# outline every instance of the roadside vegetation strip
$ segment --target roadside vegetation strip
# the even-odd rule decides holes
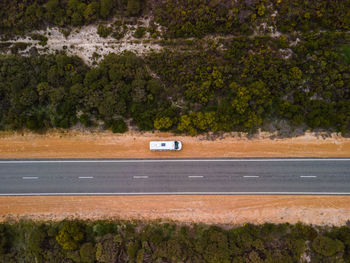
[[[336,227],[322,227],[300,224],[271,224],[255,225],[246,223],[242,226],[234,227],[226,224],[225,228],[218,226],[202,224],[198,225],[151,222],[135,221],[113,221],[101,220],[97,221],[67,220],[60,222],[36,222],[25,220],[0,223],[0,261],[5,262],[39,262],[44,259],[49,262],[158,262],[245,262],[253,258],[256,262],[268,259],[272,262],[302,262],[305,257],[309,258],[311,262],[327,261],[346,262],[350,260],[350,256],[347,252],[350,248],[348,237],[350,233],[350,228],[346,226]]]
[[[61,54],[23,57],[11,55],[2,55],[0,59],[0,67],[4,70],[0,77],[2,99],[0,107],[0,130],[20,130],[24,128],[36,131],[42,131],[52,128],[61,128],[66,129],[79,125],[109,129],[116,133],[127,132],[129,121],[141,131],[154,130],[179,132],[193,136],[204,132],[231,131],[253,132],[260,128],[270,127],[269,131],[288,130],[291,135],[294,129],[316,129],[320,128],[345,134],[349,131],[350,102],[347,85],[350,81],[350,70],[348,66],[346,40],[350,33],[333,32],[303,34],[294,46],[292,37],[275,38],[271,37],[242,38],[219,41],[214,48],[192,46],[188,51],[166,50],[151,53],[142,57],[130,52],[106,55],[95,67],[88,66],[76,56],[72,57]],[[292,55],[287,58],[280,50],[286,50]],[[16,100],[17,96],[26,99]],[[326,88],[332,86],[331,92]],[[133,72],[140,72],[137,76]]]

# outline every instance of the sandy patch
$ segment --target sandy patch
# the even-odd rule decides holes
[[[162,219],[180,222],[199,222],[211,224],[242,224],[247,222],[260,224],[265,222],[280,223],[286,222],[293,223],[301,222],[309,224],[326,225],[344,225],[350,218],[350,197],[333,196],[329,197],[305,196],[189,196],[112,196],[86,197],[61,197],[44,196],[40,197],[0,197],[0,221],[9,218],[25,218],[45,220],[61,220],[65,218],[96,219],[104,219],[108,218],[148,220]]]
[[[209,136],[205,135],[196,137],[184,136],[175,136],[169,133],[146,133],[130,132],[120,135],[107,132],[90,133],[74,132],[58,132],[52,131],[45,135],[41,135],[32,133],[8,133],[4,132],[0,133],[0,158],[171,158],[218,157],[350,157],[350,139],[341,137],[334,134],[330,137],[326,138],[309,133],[302,136],[284,139],[269,139],[270,134],[266,134],[262,133],[254,139],[248,139],[245,135],[233,134],[226,134],[221,137],[214,140]],[[180,140],[183,144],[183,150],[176,152],[151,152],[149,149],[149,140]]]
[[[140,39],[133,37],[137,27],[138,26],[126,25],[127,31],[124,37],[118,40],[110,36],[105,38],[100,37],[97,33],[98,24],[90,24],[92,25],[83,26],[79,28],[74,28],[70,34],[66,37],[62,33],[57,27],[47,28],[49,29],[30,32],[28,35],[35,33],[44,35],[48,38],[47,45],[43,47],[39,45],[39,41],[29,39],[29,36],[19,37],[2,43],[16,43],[20,42],[30,44],[25,50],[18,52],[22,55],[29,55],[29,51],[32,47],[36,47],[39,54],[50,54],[64,50],[69,55],[76,55],[83,59],[86,64],[91,65],[94,61],[99,62],[106,54],[113,53],[119,54],[125,51],[131,51],[139,55],[145,54],[154,51],[159,51],[163,48],[157,43],[158,39],[153,39],[147,31],[146,35]],[[144,27],[148,27],[150,23],[150,18],[141,18],[136,21]],[[115,18],[105,25],[110,26],[119,18]],[[94,58],[94,53],[99,54],[100,58]],[[162,30],[162,28],[157,24],[158,30]]]

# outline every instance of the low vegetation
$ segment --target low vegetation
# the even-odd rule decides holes
[[[141,57],[129,52],[120,55],[112,54],[108,55],[95,67],[88,67],[77,57],[70,57],[63,54],[28,57],[6,55],[0,56],[0,129],[10,130],[28,128],[34,130],[41,130],[53,127],[68,128],[78,123],[88,126],[96,125],[102,121],[105,127],[121,133],[126,130],[125,121],[129,121],[141,130],[170,130],[194,135],[199,132],[216,131],[252,131],[265,126],[273,120],[285,120],[293,127],[301,126],[305,128],[315,129],[320,128],[346,133],[350,130],[350,74],[348,33],[332,32],[302,34],[296,44],[291,44],[296,38],[283,36],[276,39],[268,36],[251,38],[247,37],[189,42],[184,50],[165,48],[160,52]]]
[[[163,49],[139,56],[130,52],[107,55],[99,64],[89,67],[76,57],[69,57],[63,53],[53,55],[37,56],[43,49],[47,49],[48,36],[31,32],[31,38],[40,42],[42,47],[29,47],[24,43],[2,43],[0,48],[21,55],[26,50],[33,56],[27,57],[4,55],[0,56],[0,129],[11,130],[26,128],[34,130],[42,130],[53,127],[68,128],[80,123],[86,126],[101,125],[116,132],[125,132],[130,125],[143,130],[167,130],[195,135],[201,132],[215,131],[244,131],[253,132],[260,128],[267,130],[277,130],[280,122],[286,127],[308,129],[323,129],[347,134],[350,130],[350,10],[350,0],[339,1],[263,0],[196,0],[192,1],[178,0],[113,0],[84,1],[34,0],[11,4],[6,0],[0,4],[11,8],[0,8],[0,34],[16,34],[54,24],[69,34],[69,26],[80,26],[95,22],[99,25],[96,32],[102,37],[114,37],[117,43],[131,31],[136,43],[157,41],[163,45]],[[111,23],[104,21],[117,14],[118,18]],[[145,23],[135,18],[143,16]],[[100,56],[97,50],[94,54],[96,58]]]
[[[140,0],[99,0],[95,1],[91,0],[70,0],[66,1],[56,0],[38,0],[18,1],[4,0],[0,2],[0,34],[11,36],[18,34],[23,34],[31,30],[43,29],[47,26],[57,26],[61,27],[74,26],[80,26],[89,24],[98,20],[105,20],[116,14],[127,16],[137,16],[141,14],[142,8],[142,4]]]
[[[110,128],[115,132],[124,132],[127,128],[124,122],[125,119],[132,118],[139,129],[148,130],[153,128],[153,120],[159,111],[169,112],[170,102],[166,100],[164,91],[160,82],[150,76],[145,67],[143,60],[132,53],[126,53],[121,56],[112,54],[108,56],[95,68],[88,68],[79,58],[62,55],[52,55],[27,58],[14,56],[0,58],[1,76],[0,90],[1,103],[0,108],[1,116],[0,127],[7,129],[19,129],[24,127],[35,130],[46,129],[52,127],[68,128],[79,122],[88,127],[99,120],[103,120],[106,128]]]
[[[340,30],[347,31],[350,27],[350,0],[336,1],[268,0],[240,0],[236,1],[224,0],[152,0],[70,0],[66,1],[58,0],[37,0],[19,1],[3,0],[0,4],[0,34],[21,34],[27,31],[42,28],[49,25],[64,27],[69,26],[82,26],[100,20],[105,20],[114,15],[129,16],[152,15],[155,21],[167,28],[165,34],[170,37],[202,37],[207,34],[244,35],[251,35],[264,24],[263,28],[275,27],[279,32],[290,33],[297,31],[305,32],[325,30]]]
[[[192,1],[182,0],[165,0],[157,1],[155,8],[155,13],[156,21],[167,28],[166,34],[171,37],[202,37],[207,34],[244,35],[251,35],[256,31],[261,31],[269,32],[270,28],[275,28],[282,33],[305,32],[325,30],[338,30],[347,31],[350,27],[350,0],[338,1],[314,1],[292,0],[240,0],[236,1],[224,0],[196,0]]]
[[[254,225],[248,224],[244,226],[224,229],[218,226],[200,225],[193,225],[187,226],[170,223],[145,223],[126,221],[78,221],[44,222],[20,221],[16,223],[0,223],[0,262],[65,262],[88,263],[99,262],[103,263],[116,262],[194,262],[198,263],[279,262],[304,262],[308,257],[308,262],[350,262],[350,228],[346,226],[340,227],[314,227],[307,225],[274,224]]]

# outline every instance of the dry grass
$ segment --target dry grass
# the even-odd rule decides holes
[[[111,219],[115,218],[122,219],[154,220],[158,219],[174,221],[185,223],[192,222],[199,222],[211,224],[230,224],[239,225],[247,222],[260,224],[266,222],[281,223],[285,222],[294,223],[301,222],[309,224],[326,225],[344,225],[350,218],[350,197],[333,196],[207,196],[101,196],[93,197],[69,196],[59,197],[51,196],[29,197],[0,197],[0,220],[26,218],[44,220],[61,220],[65,218],[96,219]]]
[[[213,140],[208,136],[188,137],[190,136],[175,136],[169,133],[142,133],[131,132],[119,135],[108,132],[94,133],[71,132],[67,133],[57,132],[53,131],[44,135],[29,133],[22,134],[16,133],[0,133],[0,158],[177,158],[212,157],[350,157],[350,139],[333,135],[327,138],[317,137],[309,133],[303,136],[283,139],[269,139],[269,134],[262,134],[252,139],[242,136],[227,134]],[[183,143],[183,150],[176,152],[151,152],[148,145],[150,140],[160,140],[181,140]]]

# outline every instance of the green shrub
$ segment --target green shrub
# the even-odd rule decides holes
[[[158,118],[154,120],[154,128],[158,130],[167,130],[172,127],[173,123],[173,121],[168,117],[161,117],[163,118]]]
[[[6,225],[4,224],[0,224],[0,256],[5,254],[10,246],[8,229]]]
[[[136,16],[140,13],[141,7],[140,0],[127,0],[127,9],[126,9],[128,17],[129,16]]]
[[[80,248],[80,254],[81,262],[84,263],[91,263],[95,262],[95,250],[92,243],[84,243]]]
[[[43,46],[47,45],[48,38],[46,36],[39,34],[31,34],[31,38],[34,40],[38,40],[40,45]]]
[[[341,241],[337,240],[334,240],[328,237],[324,236],[317,236],[312,243],[312,247],[315,251],[321,255],[328,257],[335,255],[335,254],[340,252],[344,252],[344,245]]]
[[[99,36],[105,38],[109,36],[112,32],[112,28],[110,27],[105,26],[103,25],[99,25],[98,28],[97,32]]]
[[[56,237],[57,242],[61,245],[64,250],[76,250],[78,247],[79,242],[83,240],[84,236],[84,234],[79,224],[74,222],[64,222]]]
[[[16,42],[18,43],[13,44],[10,49],[11,49],[11,53],[13,54],[17,54],[19,52],[17,51],[24,50],[31,44],[20,42]]]
[[[113,133],[123,133],[127,131],[128,129],[128,128],[126,124],[123,120],[115,120],[111,122],[111,129]]]
[[[134,34],[132,35],[136,38],[140,38],[144,37],[144,36],[146,32],[146,28],[144,27],[137,27],[137,28]]]

